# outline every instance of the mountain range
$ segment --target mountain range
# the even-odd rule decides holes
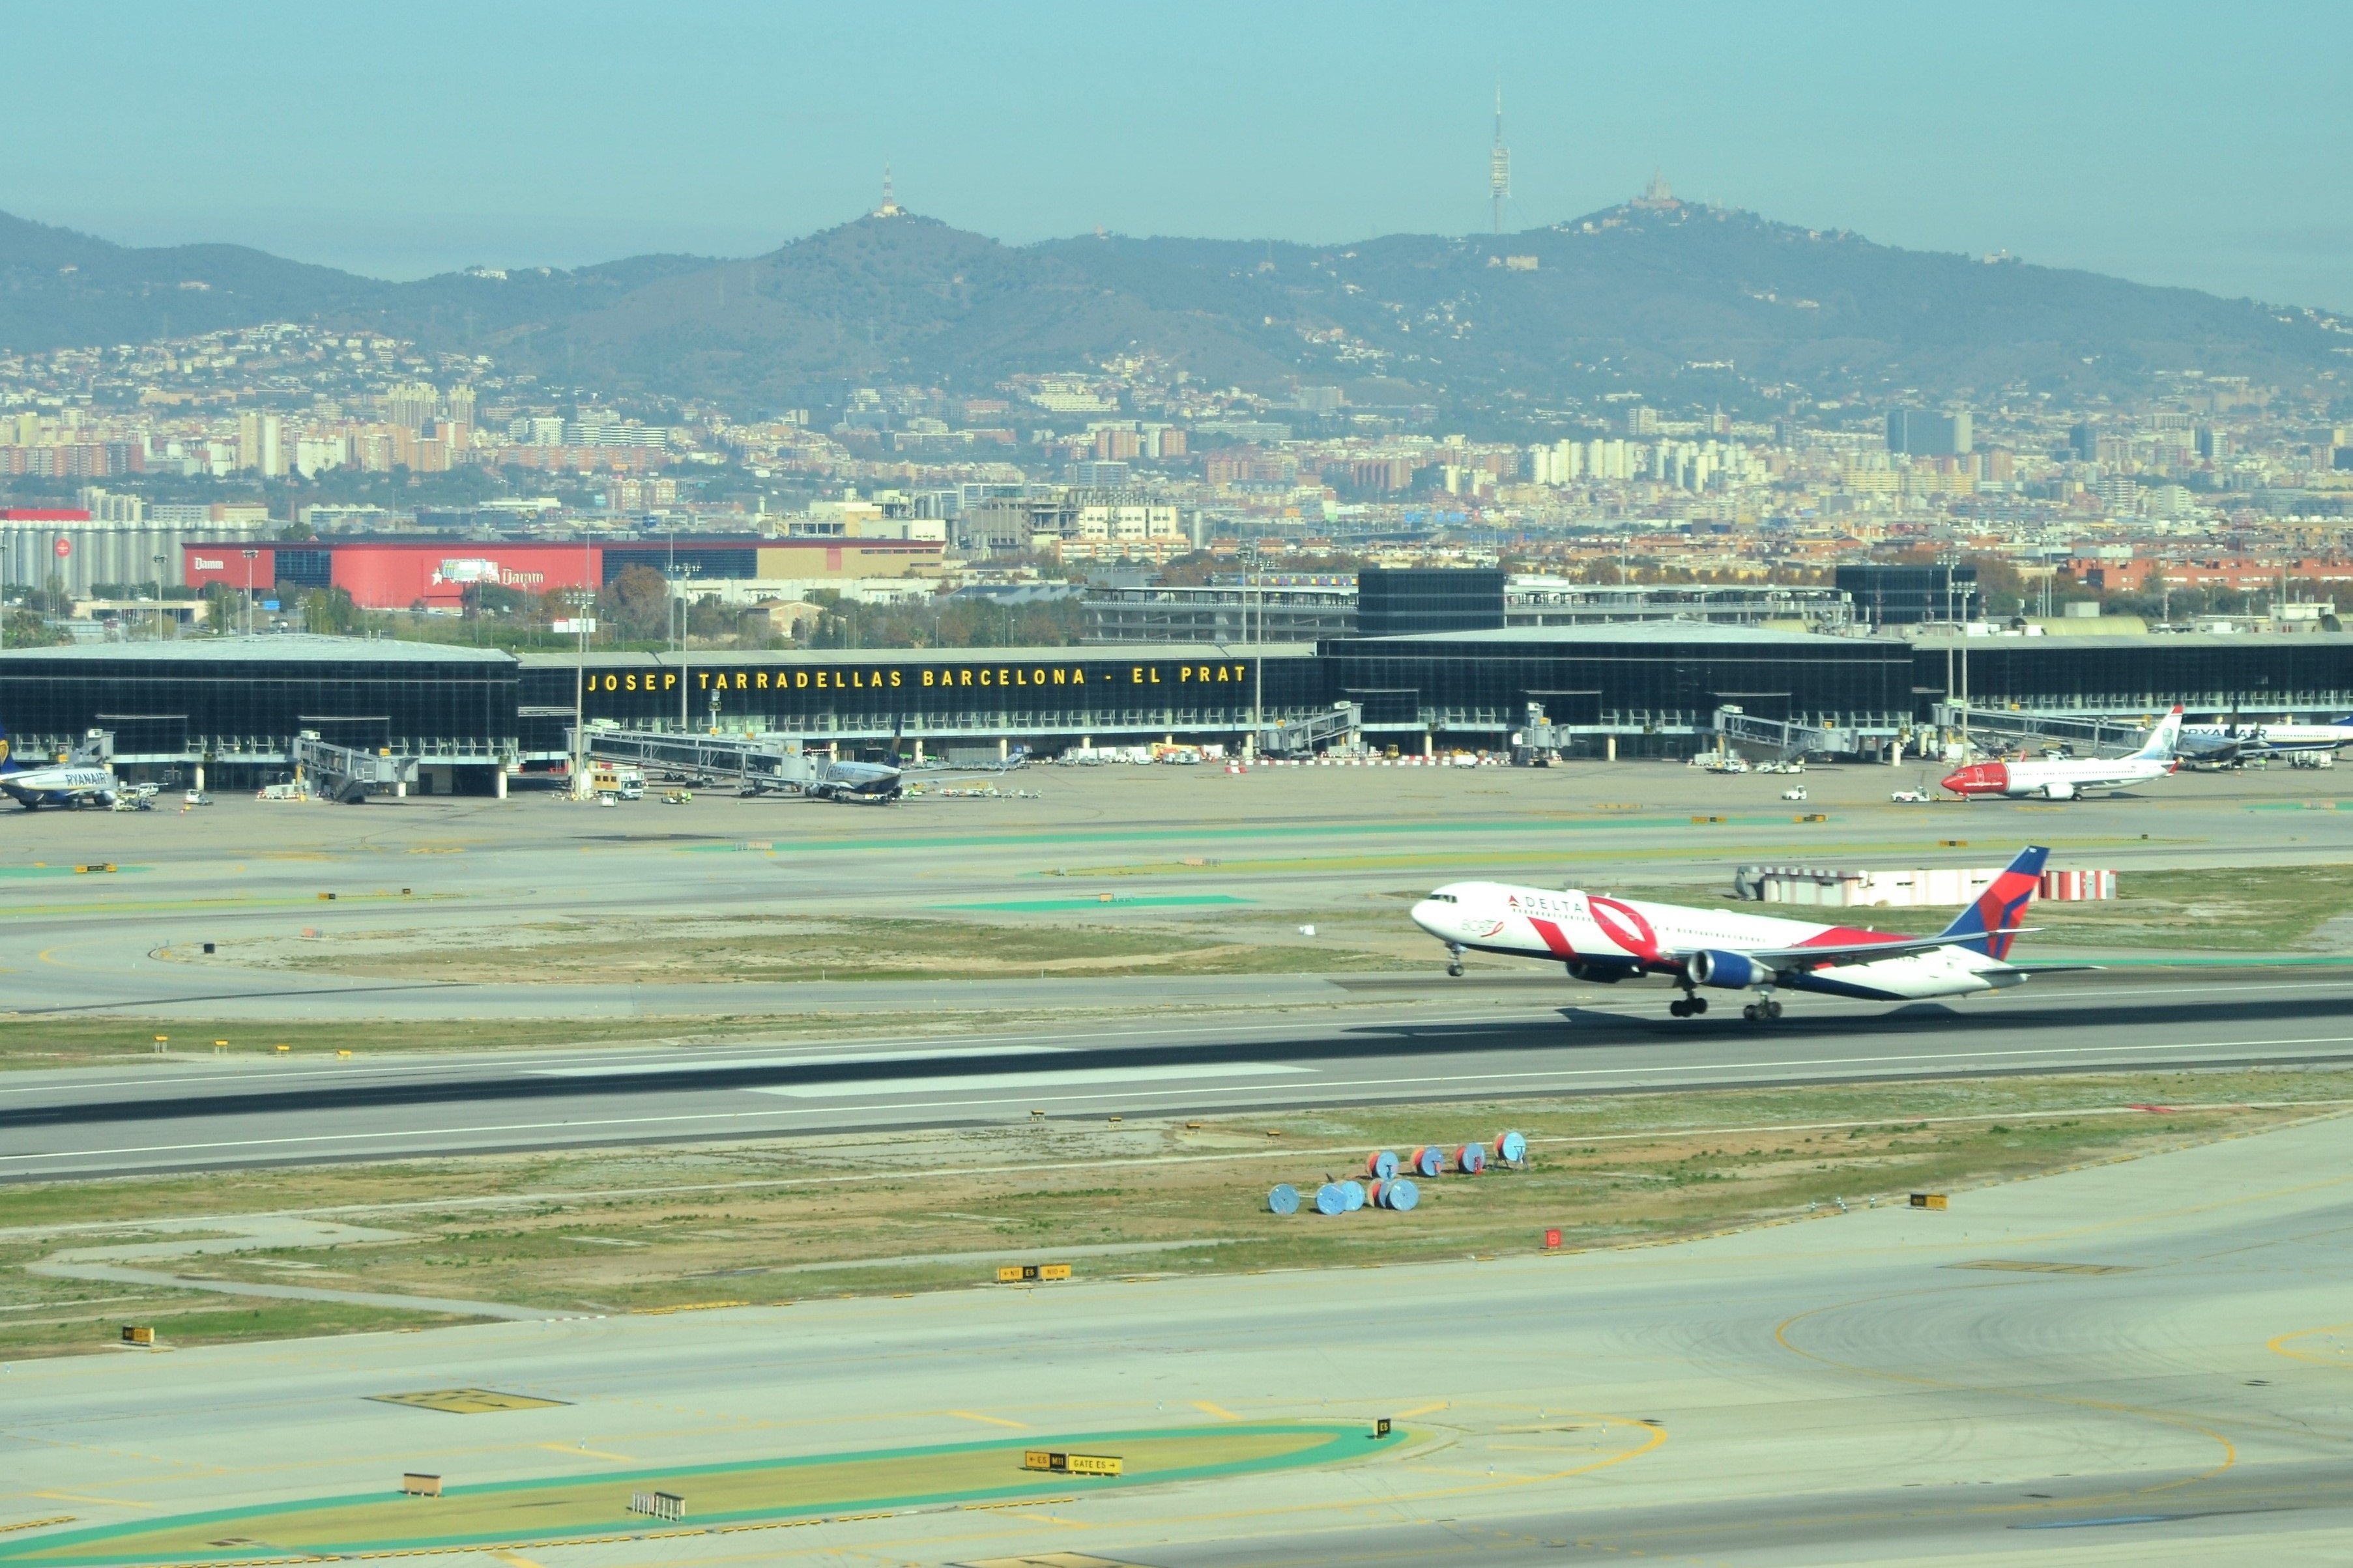
[[[1998,258],[1915,251],[1670,197],[1646,198],[1546,227],[1493,237],[1393,236],[1334,246],[1097,235],[1017,247],[912,214],[871,215],[744,259],[653,254],[577,269],[479,269],[396,284],[225,244],[140,249],[0,214],[0,348],[21,351],[147,341],[285,319],[364,328],[491,354],[505,366],[606,395],[713,400],[739,415],[836,402],[849,386],[902,381],[978,393],[1010,373],[1071,371],[1120,356],[1157,356],[1215,385],[1340,384],[1358,405],[1434,404],[1504,416],[1620,391],[1665,405],[1768,404],[1792,397],[1989,397],[2003,389],[2128,395],[2184,369],[2302,386],[2353,353],[2348,326],[2326,314]]]

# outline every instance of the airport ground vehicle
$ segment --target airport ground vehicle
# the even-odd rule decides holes
[[[1980,797],[2073,799],[2089,790],[2116,790],[2170,774],[2179,765],[2177,748],[2182,726],[2182,708],[2178,704],[2152,729],[2142,748],[2125,757],[2111,759],[2048,759],[1980,763],[1960,766],[1939,782],[1942,787],[1967,799]]]
[[[1930,791],[1917,789],[1905,789],[1892,792],[1891,802],[1902,804],[1913,804],[1928,803],[1935,798]]]
[[[2034,969],[2008,963],[2021,910],[2037,891],[2048,848],[2029,846],[1984,892],[1936,936],[1920,937],[1778,918],[1492,882],[1457,882],[1438,889],[1412,908],[1413,921],[1449,947],[1449,974],[1461,974],[1463,952],[1473,951],[1558,960],[1573,979],[1606,984],[1644,975],[1665,975],[1684,993],[1669,1008],[1679,1018],[1708,1011],[1702,987],[1754,993],[1743,1014],[1753,1023],[1782,1016],[1776,990],[1801,990],[1873,1000],[1915,1000],[2006,988],[2022,983]]]

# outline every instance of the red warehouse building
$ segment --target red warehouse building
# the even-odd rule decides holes
[[[817,581],[934,574],[940,570],[944,544],[937,540],[737,537],[593,542],[457,540],[328,540],[191,544],[184,547],[184,584],[198,590],[216,582],[233,589],[295,593],[340,586],[363,608],[459,610],[470,585],[487,583],[533,595],[603,586],[630,566],[645,566],[663,574],[686,574],[703,584],[727,580]]]

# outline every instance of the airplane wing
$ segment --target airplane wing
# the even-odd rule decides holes
[[[1872,962],[1987,941],[1987,933],[1979,931],[1776,949],[1729,949],[1761,967],[1778,970],[1797,967],[1815,968]],[[2012,936],[2031,932],[2040,928],[2010,927],[1997,934]],[[1677,958],[1689,958],[1700,949],[1678,951]]]

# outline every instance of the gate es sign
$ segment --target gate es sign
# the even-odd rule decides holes
[[[71,552],[71,542],[67,536],[61,535],[56,538],[53,546],[53,552],[60,561],[68,558]]]

